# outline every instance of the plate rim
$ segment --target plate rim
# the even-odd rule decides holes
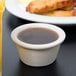
[[[72,24],[76,24],[76,17],[55,17],[45,16],[34,14],[29,13],[25,11],[25,12],[20,11],[18,8],[20,8],[16,5],[16,1],[18,0],[6,0],[6,9],[12,14],[22,19],[36,22],[48,23],[55,24],[60,24],[65,25],[66,24],[67,25]],[[11,7],[10,5],[11,3]],[[9,5],[9,3],[10,3],[10,4]],[[19,12],[21,13],[18,13]],[[44,20],[43,21],[43,19],[44,19]],[[50,20],[51,20],[51,21],[50,22]],[[62,21],[63,21],[63,22],[62,23]]]

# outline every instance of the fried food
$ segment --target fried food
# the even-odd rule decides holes
[[[66,7],[64,8],[60,8],[60,10],[71,10],[75,7]]]
[[[62,8],[65,8],[70,7],[68,8],[72,7],[76,5],[76,0],[35,0],[31,2],[30,2],[26,8],[26,10],[27,12],[39,14],[44,12],[51,11]]]
[[[76,16],[76,10],[66,10],[68,11],[62,10],[58,10],[54,11],[45,13],[42,13],[42,15],[51,16],[62,16],[66,17],[71,16]]]

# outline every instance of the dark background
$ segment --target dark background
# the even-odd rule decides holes
[[[60,49],[60,51],[58,55],[57,60],[52,64],[48,66],[44,67],[36,68],[28,66],[22,63],[19,59],[18,55],[17,50],[14,43],[12,41],[10,35],[12,30],[18,26],[22,24],[31,23],[30,21],[19,19],[21,18],[18,18],[15,16],[11,14],[6,10],[5,11],[3,19],[3,76],[76,76],[76,25],[71,25],[65,26],[67,25],[61,26],[63,25],[57,25],[60,27],[66,32],[66,39],[62,45]]]

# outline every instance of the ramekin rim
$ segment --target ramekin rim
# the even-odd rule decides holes
[[[12,31],[11,36],[12,40],[17,44],[25,48],[34,49],[45,49],[53,47],[62,43],[65,39],[66,35],[64,31],[59,27],[55,25],[43,23],[28,23],[30,24],[25,24],[20,26],[16,28]],[[56,32],[59,36],[57,40],[53,42],[45,44],[32,44],[24,42],[20,40],[19,40],[17,36],[19,32],[22,32],[18,29],[23,28],[20,30],[24,31],[22,30],[26,28],[23,27],[28,27],[26,29],[30,27],[31,28],[32,27],[36,27],[37,26],[38,27],[42,27],[43,26],[44,29],[44,26],[49,27],[49,29],[50,29]],[[33,25],[34,25],[34,26],[30,26]],[[40,24],[41,26],[39,26]]]

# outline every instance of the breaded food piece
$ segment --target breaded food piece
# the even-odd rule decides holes
[[[60,8],[60,10],[71,10],[75,7],[66,7],[64,8]]]
[[[65,17],[72,16],[76,16],[76,10],[66,10],[68,11],[62,10],[57,10],[55,11],[44,13],[41,15],[52,16],[61,16]]]
[[[76,0],[73,1],[75,2],[74,5],[76,8]]]
[[[39,14],[40,13],[54,10],[61,8],[71,7],[75,5],[76,1],[76,0],[35,0],[31,2],[30,2],[26,8],[26,10],[27,12]]]

